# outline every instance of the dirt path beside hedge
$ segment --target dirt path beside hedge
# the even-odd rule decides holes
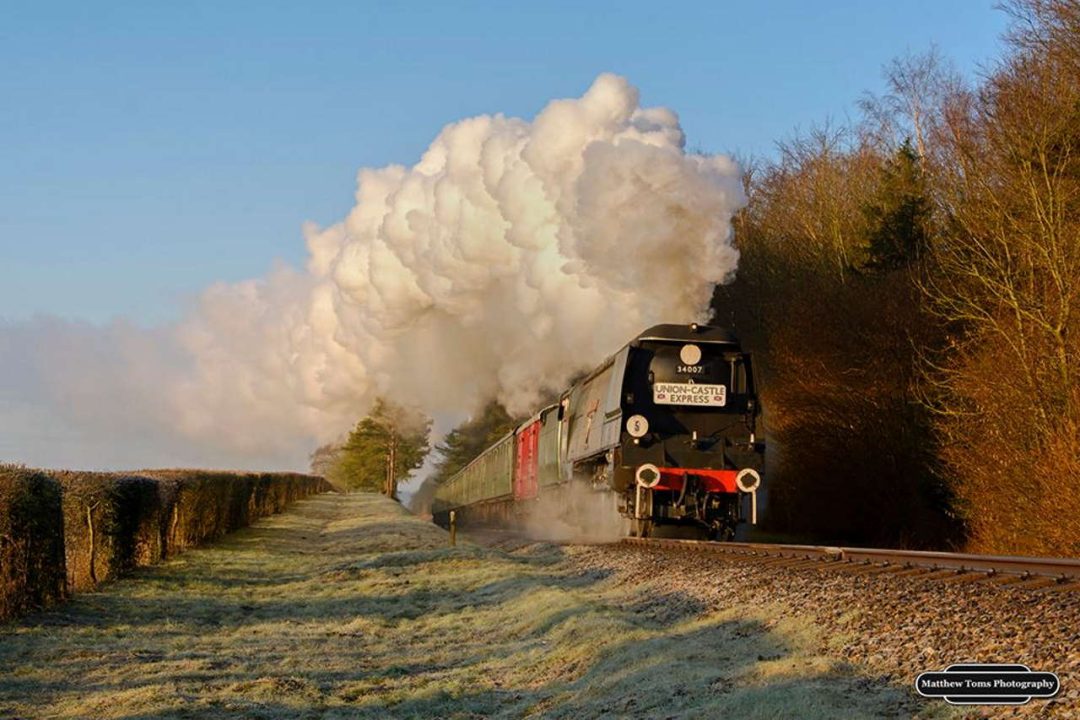
[[[600,570],[584,572],[551,545],[526,545],[511,552],[465,544],[449,549],[445,533],[378,495],[324,495],[299,502],[286,513],[266,519],[211,546],[197,549],[49,611],[0,627],[0,717],[180,718],[185,717],[309,718],[400,717],[672,717],[729,715],[735,717],[907,717],[920,708],[908,690],[860,675],[820,651],[826,640],[813,625],[793,619],[773,622],[767,608],[708,609],[689,595],[640,591]]]

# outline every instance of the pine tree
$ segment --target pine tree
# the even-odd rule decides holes
[[[521,422],[520,418],[512,418],[499,403],[492,401],[477,416],[466,421],[450,431],[436,449],[441,458],[437,465],[433,478],[436,483],[444,481],[452,476],[487,448]]]
[[[394,469],[392,494],[397,485],[422,465],[429,449],[430,420],[417,421],[402,410],[378,400],[369,415],[358,422],[345,441],[334,453],[334,460],[328,464],[327,479],[339,486],[362,490],[386,492],[389,462],[392,454]]]
[[[877,192],[862,209],[868,226],[867,241],[868,268],[889,271],[909,266],[923,255],[927,249],[929,237],[930,204],[920,158],[909,139],[905,139],[893,156],[884,163]]]

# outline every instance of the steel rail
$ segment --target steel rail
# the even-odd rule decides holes
[[[937,570],[955,570],[959,572],[979,572],[988,574],[1027,577],[1048,577],[1064,581],[1080,581],[1080,559],[982,555],[927,551],[736,542],[718,542],[657,538],[624,538],[623,543],[666,547],[687,550],[746,556],[820,560],[826,562]]]

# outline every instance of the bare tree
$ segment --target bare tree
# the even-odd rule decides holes
[[[1010,0],[998,6],[1012,17],[1013,23],[1007,37],[1011,44],[1023,52],[1045,56],[1055,56],[1058,60],[1071,67],[1074,72],[1080,71],[1080,0]]]
[[[1019,19],[1013,34],[1015,53],[989,78],[979,93],[957,93],[943,103],[935,140],[938,149],[936,186],[945,229],[933,248],[934,268],[925,285],[935,311],[956,330],[946,356],[932,365],[944,452],[968,512],[976,548],[994,551],[1043,552],[1080,551],[1080,347],[1080,79],[1077,74],[1080,46],[1061,40],[1061,17],[1074,17],[1076,2],[1032,0],[1011,6]],[[1002,471],[1037,479],[1014,494],[1001,491]]]
[[[860,202],[874,182],[881,158],[873,148],[861,144],[847,128],[827,124],[779,144],[780,162],[762,173],[753,191],[755,206],[751,211],[760,230],[760,241],[783,245],[780,255],[792,259],[793,265],[810,274],[824,273],[833,274],[843,282],[852,269],[864,262]]]
[[[906,136],[912,138],[919,156],[925,158],[928,152],[928,136],[937,119],[937,114],[944,98],[959,85],[960,81],[953,67],[941,54],[936,46],[932,45],[927,51],[920,53],[908,53],[894,59],[882,69],[888,90],[883,96],[867,93],[859,103],[868,123],[876,130],[873,134],[879,141],[893,146]]]

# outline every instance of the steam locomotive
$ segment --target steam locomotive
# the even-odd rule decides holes
[[[732,539],[738,522],[756,522],[757,495],[764,458],[764,443],[755,438],[755,424],[760,412],[750,358],[730,331],[713,326],[661,324],[647,329],[560,395],[558,402],[544,408],[498,441],[436,489],[432,510],[436,522],[446,525],[451,510],[464,522],[508,523],[539,501],[566,498],[566,512],[572,516],[577,490],[607,494],[626,521],[630,535],[648,536],[660,525],[687,525],[714,539]]]

